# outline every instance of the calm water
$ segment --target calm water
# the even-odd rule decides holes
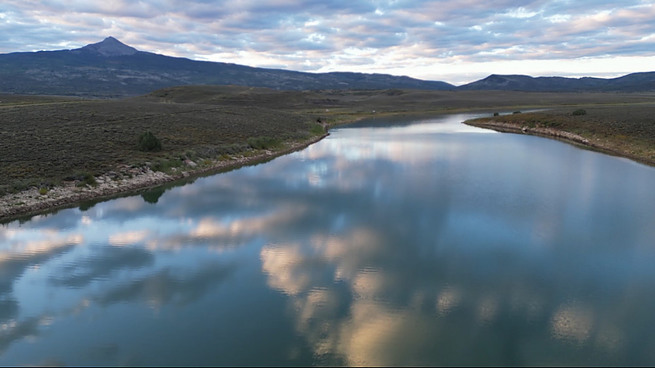
[[[263,164],[196,180],[193,184],[145,193],[0,226],[0,365],[47,364],[80,365],[518,365],[655,365],[655,169],[543,138],[491,132],[458,124],[472,115],[457,115],[419,121],[362,123],[334,130],[328,138],[299,152]]]

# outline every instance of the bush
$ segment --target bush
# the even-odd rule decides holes
[[[162,147],[161,146],[161,142],[151,131],[147,131],[140,135],[138,142],[138,146],[141,151],[160,151]]]
[[[249,146],[255,149],[264,149],[275,148],[280,146],[281,142],[279,139],[268,137],[262,136],[264,137],[254,137],[248,138],[247,142],[248,142]]]
[[[317,124],[313,124],[311,128],[310,129],[310,133],[314,135],[321,135],[325,134],[326,130],[325,129],[322,125]]]
[[[87,172],[83,173],[80,173],[75,176],[81,181],[77,184],[78,187],[82,187],[86,185],[91,186],[97,186],[97,182],[93,174]]]
[[[574,111],[573,110],[572,115],[576,116],[583,115],[587,114],[586,113],[586,110],[582,109],[579,109]]]
[[[178,158],[168,159],[163,158],[156,161],[149,166],[154,171],[158,171],[168,173],[170,173],[172,169],[182,166],[183,160]]]

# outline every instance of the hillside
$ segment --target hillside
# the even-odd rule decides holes
[[[197,61],[140,51],[124,44],[111,36],[101,42],[70,50],[9,53],[0,55],[0,92],[20,94],[37,94],[104,97],[133,96],[147,93],[165,87],[184,85],[234,85],[264,87],[281,90],[356,89],[374,89],[401,88],[435,90],[451,89],[455,87],[445,82],[426,81],[400,76],[343,72],[323,73],[308,73],[284,70],[259,68],[227,63]]]
[[[616,78],[608,79],[584,77],[585,78],[539,77],[535,78],[530,76],[522,75],[491,75],[481,80],[457,87],[458,90],[502,90],[525,91],[548,92],[558,92],[562,91],[573,92],[636,92],[655,91],[655,72],[645,72],[643,73],[634,73]]]

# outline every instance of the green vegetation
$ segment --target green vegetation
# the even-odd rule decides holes
[[[573,117],[574,116],[586,115],[586,110],[582,109],[578,109],[572,112]]]
[[[326,129],[321,125],[317,124],[313,124],[310,129],[310,133],[315,136],[319,136],[322,135],[326,133]]]
[[[139,136],[138,141],[138,146],[141,151],[145,151],[147,152],[152,151],[157,152],[155,151],[160,151],[162,147],[161,142],[151,131],[147,131]]]
[[[171,173],[173,168],[179,167],[183,165],[183,160],[176,158],[171,159],[163,158],[157,160],[149,166],[154,171],[159,171],[167,173]]]
[[[280,139],[265,136],[263,137],[254,137],[248,138],[247,142],[248,142],[249,146],[255,149],[265,149],[263,150],[278,148],[282,145]]]
[[[77,186],[81,187],[86,185],[91,186],[97,186],[97,182],[93,174],[87,172],[85,173],[81,173],[76,175],[76,176],[79,180]]]

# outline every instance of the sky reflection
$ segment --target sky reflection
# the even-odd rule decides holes
[[[548,140],[509,134],[476,134],[478,128],[460,127],[463,115],[410,123],[391,122],[391,128],[373,127],[369,121],[333,131],[329,137],[306,149],[263,164],[196,180],[192,183],[91,205],[0,227],[0,363],[4,365],[55,363],[71,365],[97,364],[168,365],[466,365],[647,364],[655,362],[650,347],[655,341],[655,321],[649,316],[655,305],[655,225],[655,195],[650,189],[655,181],[654,169]]]

